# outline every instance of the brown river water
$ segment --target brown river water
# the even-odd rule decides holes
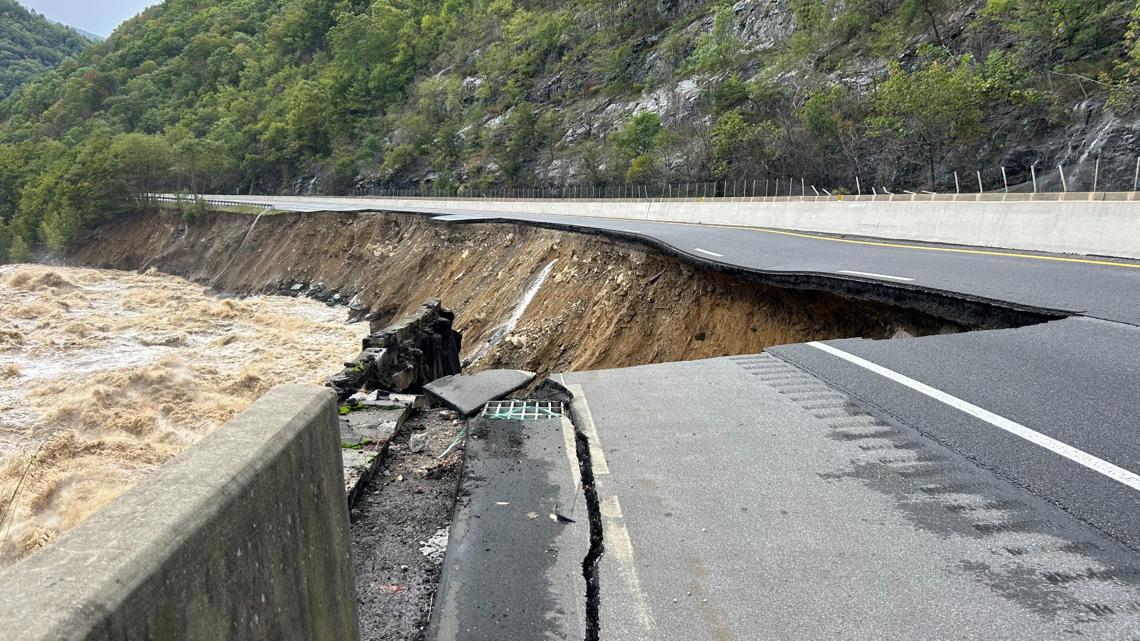
[[[0,568],[49,543],[132,486],[157,467],[241,411],[272,386],[283,383],[320,383],[357,352],[368,323],[346,325],[344,311],[312,300],[270,296],[226,300],[187,280],[160,274],[26,265],[0,266]]]

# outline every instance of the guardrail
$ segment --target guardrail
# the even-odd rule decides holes
[[[241,201],[227,200],[201,196],[197,197],[171,196],[169,195],[149,195],[148,200],[152,202],[169,202],[187,204],[192,204],[198,200],[202,200],[208,204],[223,206],[260,206],[266,209],[272,209],[273,205],[269,203],[262,203],[247,201]]]

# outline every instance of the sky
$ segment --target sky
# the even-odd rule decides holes
[[[25,6],[52,20],[106,37],[123,21],[138,14],[145,8],[158,3],[162,0],[16,0]]]

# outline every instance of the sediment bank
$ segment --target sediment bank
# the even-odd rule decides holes
[[[463,333],[464,354],[474,369],[505,367],[547,372],[606,368],[759,352],[769,345],[842,337],[888,338],[902,332],[913,335],[960,331],[960,326],[923,312],[821,292],[776,288],[744,276],[704,268],[650,248],[589,235],[514,225],[445,225],[421,216],[400,214],[283,214],[263,217],[250,234],[252,216],[214,213],[186,223],[177,213],[160,211],[125,218],[96,232],[69,260],[79,264],[122,269],[157,269],[237,293],[318,291],[323,298],[348,302],[379,324],[416,309],[426,299],[437,298],[456,313],[455,328]],[[501,331],[532,284],[556,260],[509,334]]]

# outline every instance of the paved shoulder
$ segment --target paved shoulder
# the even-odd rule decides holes
[[[586,587],[581,565],[589,546],[588,518],[580,485],[572,426],[552,404],[506,402],[490,404],[484,414],[469,422],[465,465],[439,592],[427,638],[433,641],[499,641],[507,639],[538,639],[574,641],[584,638],[586,627],[585,598]]]
[[[876,416],[818,379],[769,355],[563,375],[587,407],[588,419],[576,405],[575,419],[592,426],[604,471],[594,467],[602,506],[606,553],[602,560],[601,627],[606,639],[626,639],[987,639],[1132,638],[1140,625],[1140,590],[1131,552],[1064,513],[907,428]]]

